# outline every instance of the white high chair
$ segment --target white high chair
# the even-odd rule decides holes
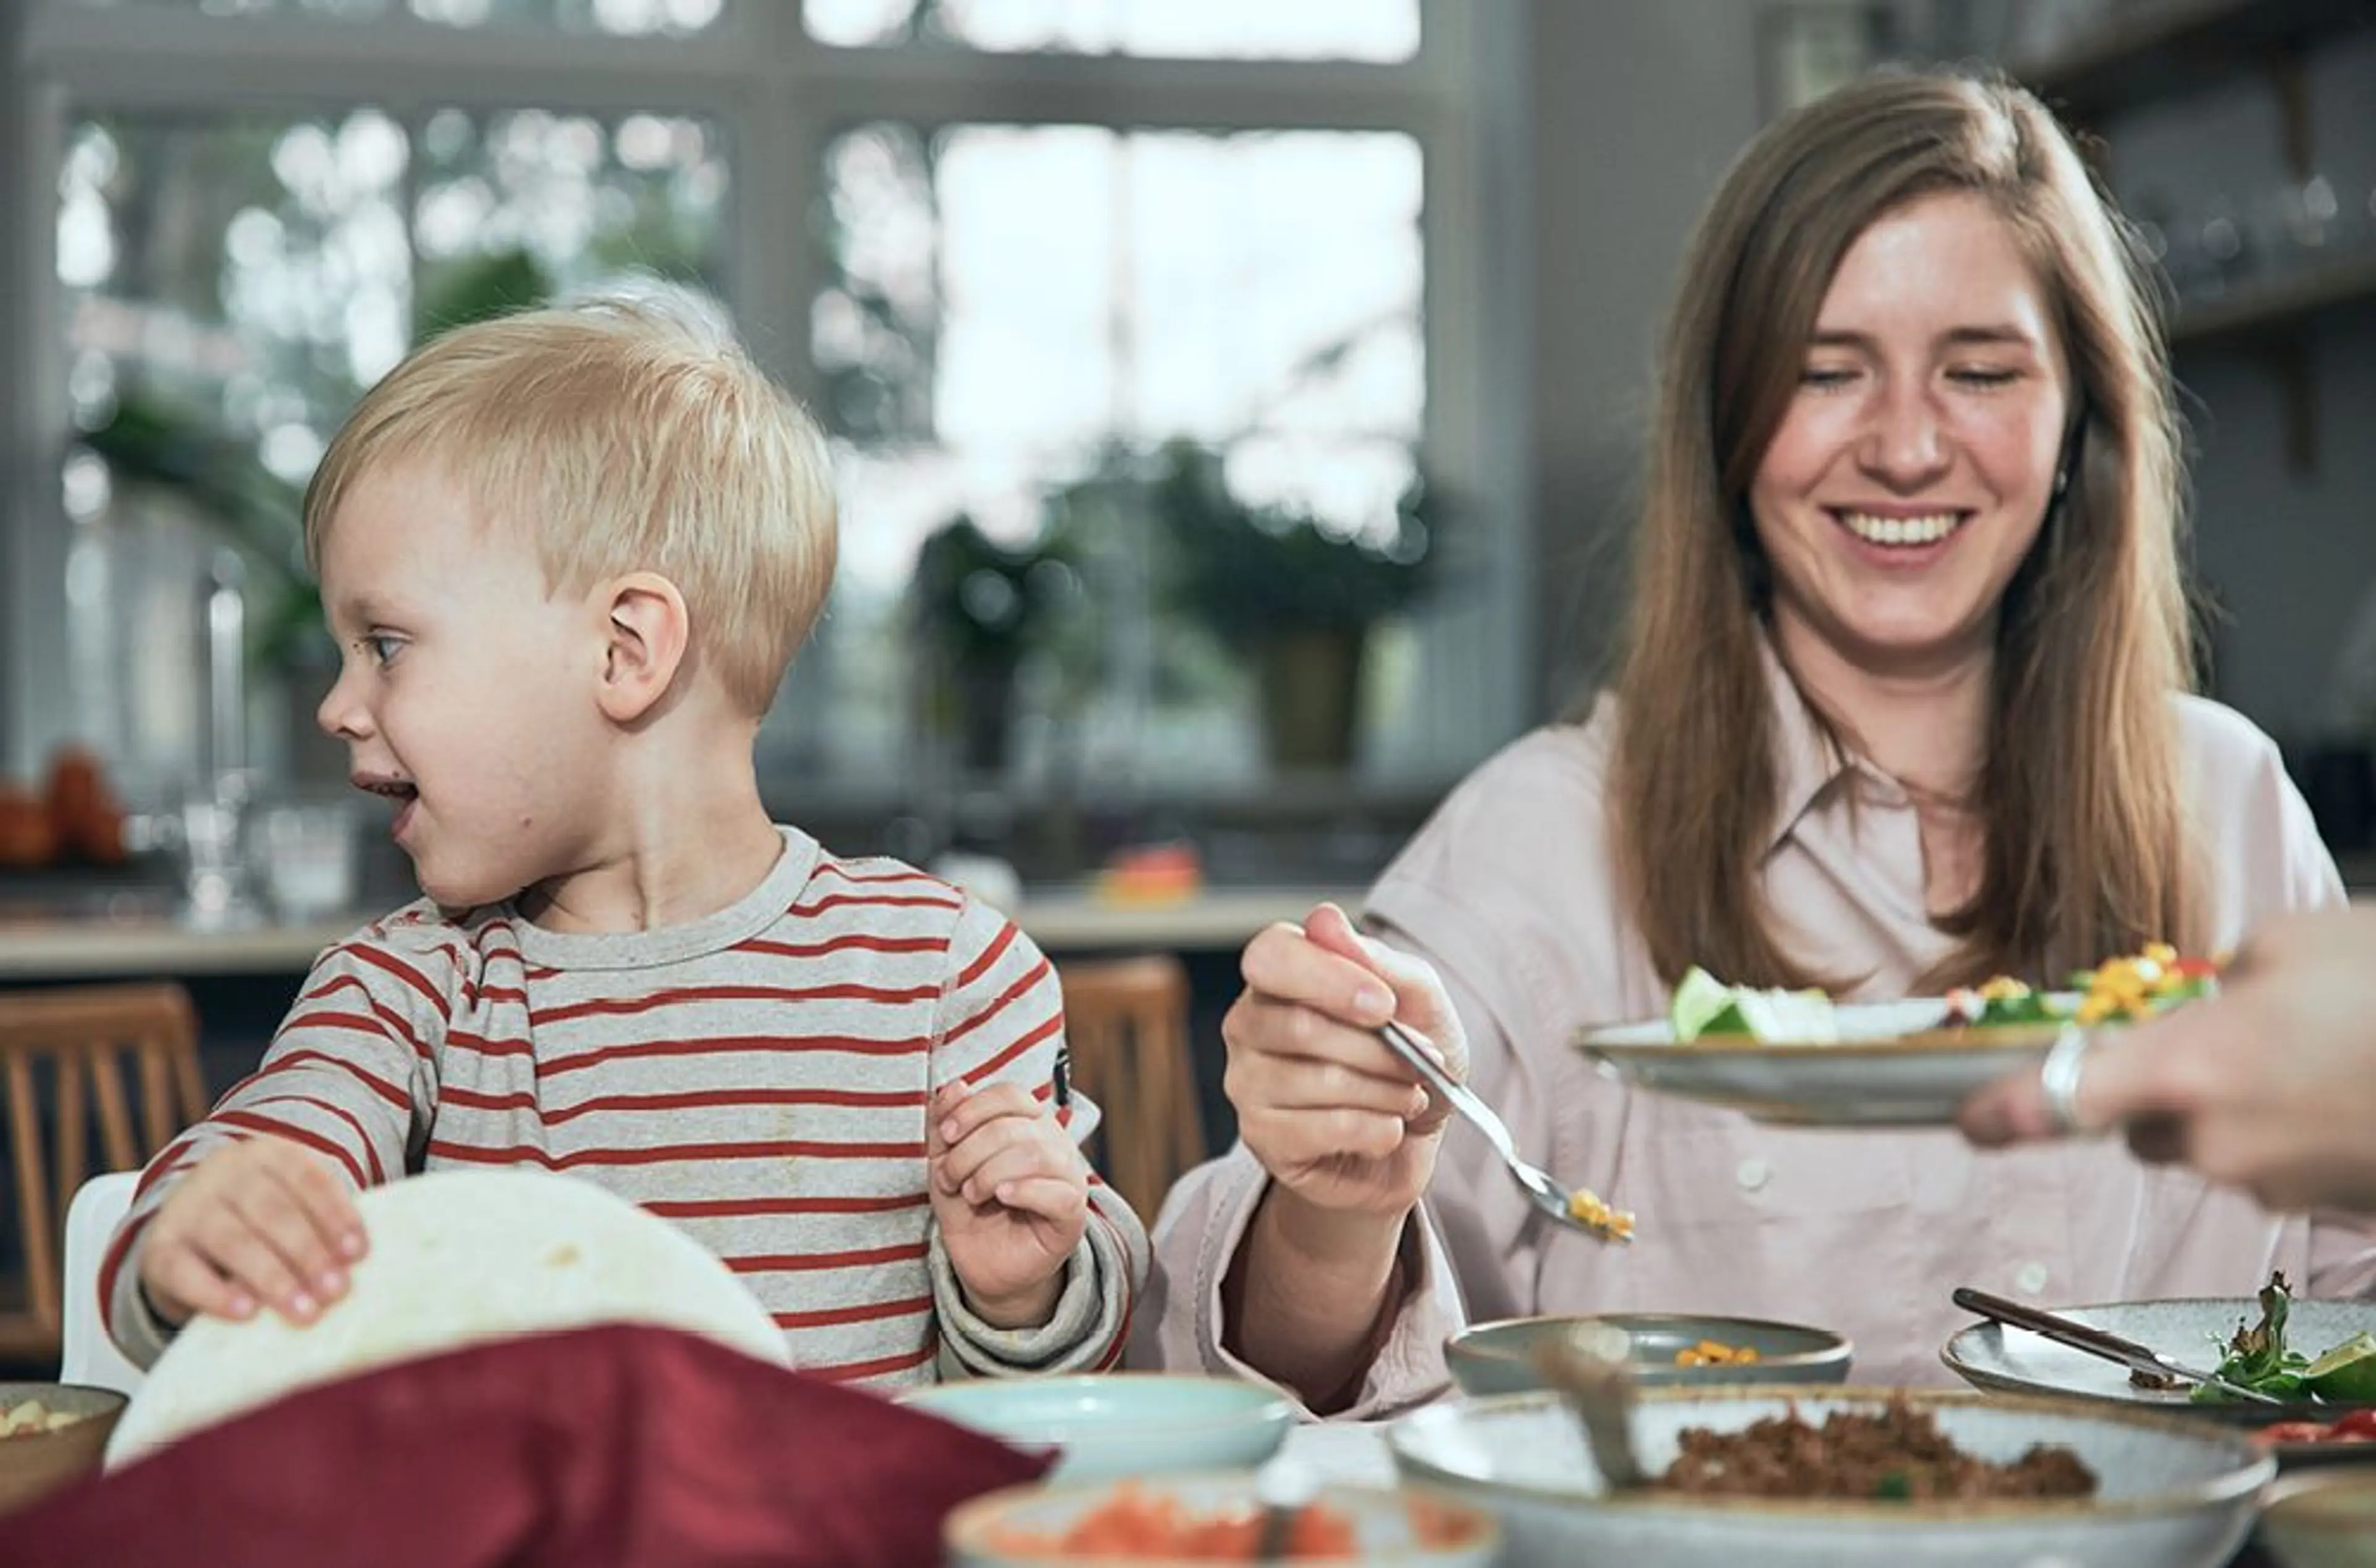
[[[68,1211],[63,1247],[63,1302],[61,1382],[103,1387],[131,1394],[145,1376],[123,1356],[106,1331],[99,1292],[99,1275],[108,1241],[131,1204],[140,1176],[137,1170],[105,1173],[84,1182],[77,1191]]]

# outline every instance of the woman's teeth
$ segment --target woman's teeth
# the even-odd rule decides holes
[[[1952,532],[1960,521],[1958,514],[1945,513],[1912,517],[1886,517],[1854,512],[1839,513],[1843,524],[1860,540],[1884,546],[1919,546],[1937,542]]]

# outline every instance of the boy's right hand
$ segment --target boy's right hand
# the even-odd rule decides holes
[[[291,1140],[260,1134],[224,1146],[200,1160],[164,1202],[139,1245],[139,1281],[154,1311],[176,1327],[200,1312],[238,1321],[252,1316],[261,1302],[293,1324],[307,1324],[347,1291],[349,1266],[367,1250],[363,1226],[347,1186],[326,1159]]]
[[[1245,1143],[1275,1182],[1317,1209],[1399,1218],[1416,1205],[1430,1181],[1448,1108],[1437,1104],[1373,1031],[1388,1018],[1398,1018],[1438,1046],[1454,1078],[1467,1077],[1466,1043],[1448,997],[1430,965],[1360,935],[1340,909],[1322,904],[1299,927],[1282,922],[1255,936],[1241,959],[1246,988],[1223,1021],[1228,1061],[1224,1082]]]

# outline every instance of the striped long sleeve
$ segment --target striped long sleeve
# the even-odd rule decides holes
[[[359,1190],[420,1168],[419,1154],[437,1096],[436,1072],[459,945],[401,915],[366,929],[319,956],[257,1070],[225,1095],[209,1116],[162,1148],[144,1172],[133,1203],[102,1259],[98,1290],[111,1332],[131,1360],[145,1367],[161,1352],[169,1332],[146,1308],[130,1259],[166,1196],[202,1158],[225,1146],[264,1134],[290,1139],[323,1156]]]
[[[1061,987],[1052,965],[1010,921],[970,903],[952,945],[953,984],[944,999],[934,1045],[933,1082],[963,1077],[977,1087],[1000,1082],[1018,1084],[1048,1105],[1077,1143],[1093,1134],[1099,1112],[1083,1097],[1070,1093],[1065,1079]],[[1126,1204],[1110,1186],[1092,1179],[1089,1224],[1068,1266],[1066,1284],[1048,1324],[1033,1330],[1000,1330],[981,1321],[968,1307],[934,1235],[932,1256],[936,1307],[944,1333],[944,1373],[1106,1370],[1118,1363],[1126,1342],[1136,1290],[1147,1269],[1146,1235]]]
[[[1117,1357],[1146,1263],[1140,1224],[1110,1189],[1094,1189],[1095,1218],[1048,1326],[1004,1333],[972,1319],[934,1247],[925,1174],[924,1125],[933,1066],[1054,1096],[1062,1051],[1061,994],[1048,960],[1007,921],[939,881],[891,861],[840,861],[788,828],[782,860],[748,897],[703,920],[648,932],[578,934],[540,929],[503,906],[451,917],[424,903],[409,907],[324,954],[257,1071],[155,1161],[110,1250],[101,1285],[112,1333],[137,1361],[153,1360],[165,1338],[136,1289],[137,1247],[159,1206],[196,1161],[229,1140],[273,1132],[316,1148],[359,1187],[428,1169],[523,1164],[591,1180],[684,1229],[727,1262],[781,1327],[795,1364],[834,1378],[888,1384],[928,1382],[944,1372],[1109,1365]],[[1095,1127],[1095,1110],[1076,1098],[1058,1111],[1076,1138]]]

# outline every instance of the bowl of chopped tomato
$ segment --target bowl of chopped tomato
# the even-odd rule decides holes
[[[1499,1561],[1502,1535],[1491,1515],[1480,1508],[1427,1489],[1326,1486],[1286,1517],[1282,1539],[1268,1543],[1253,1471],[1016,1487],[973,1499],[950,1514],[943,1534],[950,1562],[961,1568],[1063,1567],[1123,1562],[1141,1565],[1268,1562],[1382,1563],[1411,1568],[1480,1568]]]
[[[2376,1407],[2358,1407],[2329,1419],[2286,1420],[2254,1428],[2251,1436],[2276,1455],[2282,1467],[2288,1470],[2312,1465],[2343,1464],[2376,1465]]]

